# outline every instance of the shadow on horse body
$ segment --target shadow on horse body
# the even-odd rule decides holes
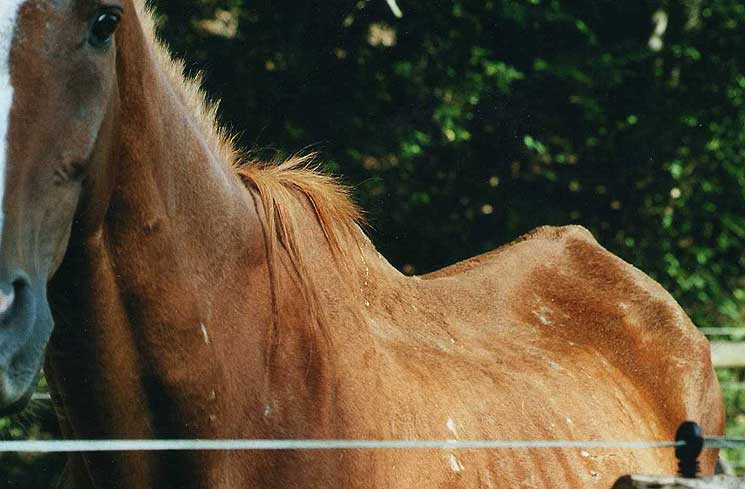
[[[671,440],[680,421],[696,418],[710,436],[723,433],[723,409],[706,342],[673,299],[656,283],[600,246],[580,227],[542,228],[507,246],[424,277],[404,277],[378,253],[359,227],[359,215],[342,186],[311,169],[306,157],[276,165],[242,162],[227,136],[220,133],[195,81],[184,80],[181,68],[155,39],[151,17],[139,0],[11,0],[0,7],[0,71],[6,55],[9,78],[0,73],[0,101],[11,96],[2,162],[6,165],[1,257],[0,408],[18,409],[32,390],[48,339],[46,371],[65,436],[72,438],[238,438]],[[102,453],[73,456],[66,475],[68,488],[131,488],[608,487],[626,472],[674,473],[672,450],[552,450],[496,451],[346,451]],[[702,469],[712,472],[717,453],[706,451]]]

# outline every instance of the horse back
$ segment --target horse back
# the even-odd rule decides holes
[[[671,436],[681,421],[692,419],[700,422],[708,434],[719,434],[723,431],[724,414],[719,387],[712,368],[709,343],[697,329],[676,301],[655,281],[635,267],[604,249],[587,230],[579,226],[539,228],[502,247],[423,277],[425,282],[441,282],[446,290],[459,290],[463,301],[483,310],[505,325],[503,333],[520,335],[525,328],[536,331],[536,337],[549,338],[549,347],[556,348],[561,343],[593,349],[635,382],[665,419]],[[481,324],[490,324],[487,317],[481,319]]]
[[[369,391],[349,389],[345,396],[355,415],[346,424],[357,428],[349,435],[365,437],[371,429],[384,436],[488,438],[492,439],[671,440],[679,423],[689,418],[699,422],[708,436],[722,434],[724,417],[721,397],[711,364],[708,343],[669,294],[661,286],[629,264],[605,250],[581,227],[541,228],[500,249],[406,283],[388,299],[382,312],[370,322],[376,344],[354,360],[371,366],[358,376],[368,385],[376,383],[382,399],[369,399]],[[672,473],[676,468],[672,451],[529,451],[510,454],[511,467],[504,469],[505,481],[535,483],[539,487],[609,487],[622,472]],[[443,479],[436,471],[427,472],[433,487],[493,487],[484,479],[501,456],[487,453],[442,454]],[[706,453],[701,464],[704,471],[713,471],[716,453]],[[412,458],[412,467],[420,464]]]

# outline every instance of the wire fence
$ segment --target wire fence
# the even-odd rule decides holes
[[[16,441],[0,442],[0,452],[33,453],[158,451],[262,451],[293,450],[446,450],[519,449],[646,449],[673,448],[685,445],[685,442],[655,441],[579,441],[557,440],[353,440],[337,439],[333,440],[309,439],[268,440],[258,439],[234,440],[199,440],[74,440],[52,441]]]
[[[118,440],[0,441],[0,453],[39,453],[165,451],[266,451],[289,450],[474,450],[557,449],[614,449],[629,450],[674,448],[687,445],[685,441],[615,441],[529,440],[359,440],[337,439],[332,440],[314,439],[252,439],[218,440],[202,439],[178,440]],[[745,438],[729,437],[704,437],[704,448],[745,448]]]
[[[528,440],[349,440],[279,439],[211,440],[184,440],[50,440],[0,441],[0,453],[46,453],[99,452],[160,451],[215,451],[337,450],[434,450],[559,449],[652,449],[685,447],[686,441],[616,441]],[[704,448],[745,449],[745,437],[704,437]],[[745,328],[701,328],[706,336],[745,336]],[[720,385],[724,390],[745,390],[745,382],[727,382]],[[32,399],[38,401],[51,401],[49,393],[35,393]],[[737,469],[745,468],[745,463],[730,464]]]

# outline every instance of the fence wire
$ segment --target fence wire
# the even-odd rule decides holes
[[[741,437],[705,437],[705,446],[707,447],[725,449],[741,449],[745,448],[745,438]]]
[[[266,451],[289,450],[412,450],[549,449],[657,449],[684,446],[686,442],[658,441],[579,441],[557,440],[371,440],[246,440],[106,440],[0,441],[0,453],[60,453],[158,451]],[[706,437],[704,448],[745,449],[745,438],[731,437]],[[706,336],[745,336],[745,328],[700,328]],[[745,383],[731,382],[722,384],[723,389],[745,390]],[[39,401],[50,401],[49,393],[37,393],[31,399]],[[393,9],[398,8],[394,0],[388,0]]]
[[[555,440],[362,440],[252,440],[72,440],[50,441],[0,441],[0,453],[43,453],[161,451],[266,451],[289,450],[461,450],[500,449],[648,449],[671,448],[685,445],[685,442],[653,441],[577,441]]]

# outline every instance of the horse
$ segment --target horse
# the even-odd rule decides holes
[[[273,164],[247,159],[216,121],[215,106],[206,102],[198,80],[188,79],[156,36],[152,15],[142,0],[4,0],[0,6],[0,153],[2,205],[0,256],[0,408],[7,413],[25,406],[43,365],[64,436],[76,439],[331,439],[671,440],[680,421],[696,419],[708,436],[723,433],[723,405],[707,342],[673,298],[651,278],[607,251],[582,227],[540,228],[499,249],[422,277],[405,277],[375,250],[346,188],[303,155]],[[94,453],[71,455],[62,483],[64,488],[423,488],[607,488],[624,473],[673,474],[677,466],[671,449],[560,449],[549,450],[221,451]],[[717,453],[708,449],[700,459],[704,473],[713,471]]]

